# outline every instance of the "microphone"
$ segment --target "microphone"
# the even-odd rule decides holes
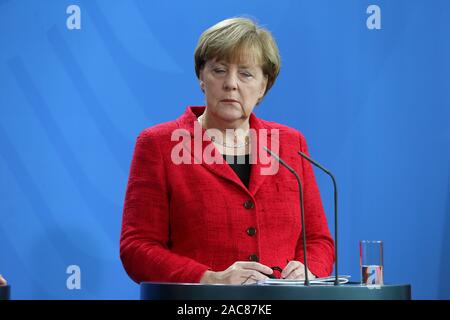
[[[285,167],[293,174],[294,174],[297,180],[299,187],[300,202],[302,230],[302,243],[304,255],[304,260],[305,278],[304,285],[309,286],[310,284],[308,274],[308,269],[306,249],[306,233],[304,215],[303,191],[302,183],[298,175],[294,169],[287,164],[277,155],[269,149],[263,145],[263,148],[269,153],[280,163]]]
[[[314,165],[319,168],[331,177],[333,183],[334,191],[334,220],[335,242],[335,278],[334,285],[337,286],[339,285],[338,270],[338,217],[337,204],[338,198],[337,185],[336,180],[333,174],[316,161],[307,156],[306,154],[300,151],[297,153]]]

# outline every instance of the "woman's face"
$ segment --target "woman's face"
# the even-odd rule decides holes
[[[263,73],[261,66],[253,62],[230,63],[225,61],[208,60],[200,73],[200,85],[205,94],[206,103],[208,108],[208,114],[218,118],[222,121],[229,122],[233,122],[242,119],[247,119],[253,110],[259,99],[263,97],[267,84],[267,78]]]

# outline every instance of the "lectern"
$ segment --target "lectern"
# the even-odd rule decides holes
[[[350,283],[338,286],[330,285],[314,285],[309,287],[292,285],[215,285],[144,282],[140,288],[140,295],[142,300],[411,300],[411,287],[409,284],[399,285],[385,285],[374,287],[363,286],[358,283]]]
[[[4,286],[0,286],[0,300],[9,300],[10,298],[10,286],[8,285]]]

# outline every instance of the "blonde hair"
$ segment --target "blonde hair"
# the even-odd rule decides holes
[[[273,85],[280,71],[281,61],[278,48],[275,41],[270,32],[266,29],[257,25],[253,20],[246,18],[238,17],[224,20],[205,30],[200,37],[194,54],[196,75],[200,79],[200,73],[206,62],[212,59],[223,60],[230,62],[239,61],[250,58],[260,65],[264,74],[268,79],[265,95]]]

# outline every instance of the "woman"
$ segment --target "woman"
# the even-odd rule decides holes
[[[139,136],[136,143],[125,200],[120,247],[121,258],[128,275],[138,283],[145,281],[199,283],[247,284],[273,277],[292,279],[304,279],[304,273],[298,186],[294,176],[283,167],[276,167],[272,158],[270,171],[262,160],[268,155],[261,153],[261,146],[267,145],[297,171],[303,183],[309,278],[327,276],[332,272],[334,244],[329,231],[311,165],[295,154],[299,150],[308,153],[305,138],[296,130],[279,124],[258,119],[252,112],[274,84],[280,69],[280,57],[274,40],[267,30],[244,18],[233,18],[222,21],[208,29],[201,35],[195,53],[195,68],[201,90],[205,93],[206,107],[188,107],[183,115],[176,120],[146,129]]]

